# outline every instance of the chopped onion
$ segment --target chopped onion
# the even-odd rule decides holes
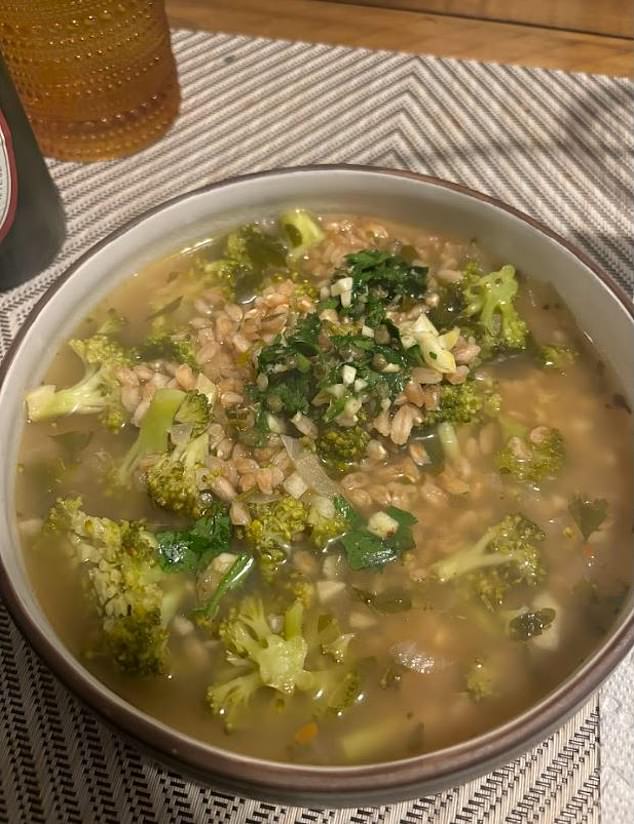
[[[276,434],[280,434],[284,432],[285,428],[283,420],[280,419],[273,415],[269,413],[267,415],[267,423],[270,431]]]
[[[328,477],[315,454],[305,449],[298,440],[289,436],[282,435],[281,440],[298,473],[306,485],[320,495],[331,497],[338,495],[340,491],[337,484]]]
[[[206,396],[210,406],[213,407],[216,401],[217,395],[217,387],[207,376],[202,373],[199,373],[196,380],[195,390]]]
[[[317,596],[320,603],[325,604],[341,595],[346,589],[346,585],[344,581],[325,580],[321,580],[316,583]]]
[[[332,285],[331,290],[331,295],[336,296],[340,295],[345,292],[351,291],[353,287],[353,281],[352,277],[345,277],[338,280]]]
[[[348,364],[345,364],[342,368],[342,380],[345,385],[350,385],[354,383],[356,376],[357,371],[355,367]]]
[[[294,472],[284,480],[283,485],[284,489],[288,492],[288,494],[297,499],[301,498],[308,488],[306,484],[298,472]]]

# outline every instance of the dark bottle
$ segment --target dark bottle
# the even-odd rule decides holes
[[[0,291],[15,287],[43,270],[53,259],[59,250],[65,236],[64,217],[60,200],[3,60],[0,55]]]

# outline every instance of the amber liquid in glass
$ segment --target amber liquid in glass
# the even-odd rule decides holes
[[[180,94],[163,0],[0,0],[0,47],[44,154],[63,160],[91,161],[109,159],[131,154],[158,139],[169,127],[178,113]]]

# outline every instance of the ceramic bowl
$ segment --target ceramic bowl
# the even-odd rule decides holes
[[[225,790],[264,799],[309,806],[365,806],[391,802],[436,792],[479,775],[509,760],[549,734],[580,706],[619,662],[634,642],[634,612],[631,596],[615,624],[590,657],[555,690],[520,715],[489,732],[446,749],[398,761],[354,767],[301,766],[259,760],[205,744],[163,724],[117,696],[87,671],[56,636],[35,597],[25,570],[14,514],[14,472],[24,419],[23,399],[25,391],[40,381],[56,349],[99,299],[146,263],[186,246],[194,238],[224,231],[239,223],[298,204],[320,212],[367,213],[475,238],[497,258],[517,263],[537,278],[552,282],[602,357],[613,369],[630,403],[634,407],[634,312],[632,302],[617,285],[576,248],[536,221],[498,201],[455,184],[409,173],[360,167],[314,167],[266,172],[214,184],[162,204],[103,240],[80,259],[50,289],[29,316],[2,366],[0,396],[0,479],[1,591],[11,614],[30,643],[59,678],[103,718],[159,758],[191,776]]]

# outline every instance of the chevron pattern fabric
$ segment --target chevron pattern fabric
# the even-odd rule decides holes
[[[529,212],[580,245],[632,292],[633,288],[633,86],[628,80],[344,48],[180,31],[173,34],[184,97],[181,118],[163,141],[128,160],[84,166],[55,162],[50,167],[66,204],[69,237],[56,263],[29,284],[0,296],[0,356],[5,351],[35,301],[66,267],[102,236],[164,199],[217,179],[250,171],[298,164],[348,162],[410,169],[462,182]],[[30,650],[0,606],[0,822],[32,824],[159,824],[498,824],[622,824],[634,820],[634,708],[632,697],[634,662],[625,663],[598,696],[538,747],[487,777],[438,795],[388,807],[342,811],[287,808],[231,797],[192,783],[147,759],[70,696]]]

